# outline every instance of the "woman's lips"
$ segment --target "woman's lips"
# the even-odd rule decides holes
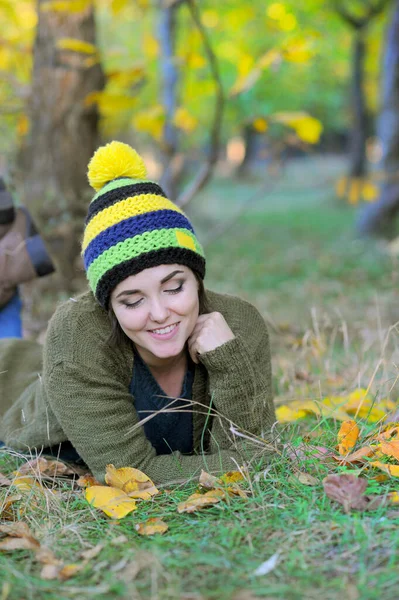
[[[169,331],[165,333],[155,333],[155,331],[160,331],[163,329],[168,329],[170,326],[162,328],[158,328],[154,331],[148,330],[148,332],[151,336],[154,339],[166,341],[169,340],[174,337],[177,333],[179,328],[179,324],[180,322],[173,324],[173,328]]]

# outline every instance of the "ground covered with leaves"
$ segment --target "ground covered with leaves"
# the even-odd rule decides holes
[[[267,320],[271,332],[278,426],[274,432],[275,457],[261,457],[249,468],[216,481],[203,473],[201,479],[169,488],[157,487],[133,469],[120,473],[109,467],[105,492],[83,472],[71,473],[60,463],[28,462],[28,458],[0,450],[0,599],[116,598],[201,600],[308,599],[394,599],[398,596],[399,443],[397,322],[399,318],[397,259],[382,246],[353,240],[354,209],[338,204],[331,191],[343,165],[338,160],[296,161],[268,194],[268,181],[259,175],[244,183],[218,178],[204,195],[193,216],[206,233],[223,226],[214,220],[239,209],[247,198],[255,198],[223,235],[208,236],[208,286],[219,291],[237,293],[255,303]]]

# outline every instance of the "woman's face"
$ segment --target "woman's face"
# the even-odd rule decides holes
[[[177,264],[159,266],[146,269],[136,275],[130,276],[117,285],[111,295],[111,305],[119,324],[124,332],[133,342],[145,362],[150,365],[157,366],[164,360],[179,356],[184,351],[186,342],[193,331],[199,314],[198,284],[193,272],[187,267]]]

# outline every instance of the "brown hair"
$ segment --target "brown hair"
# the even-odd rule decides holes
[[[111,325],[111,332],[107,341],[111,346],[116,347],[125,344],[127,339],[129,339],[123,331],[117,319],[110,303],[108,310],[108,315]],[[203,280],[197,272],[193,270],[198,286],[199,310],[199,314],[206,314],[210,311]]]

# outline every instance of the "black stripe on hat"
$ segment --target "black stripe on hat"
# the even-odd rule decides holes
[[[151,194],[161,196],[167,198],[161,187],[155,183],[151,182],[144,182],[140,183],[133,183],[110,190],[101,195],[89,205],[88,214],[86,218],[85,225],[97,214],[105,208],[109,207],[122,200],[142,194]]]
[[[96,298],[103,308],[108,309],[111,294],[113,290],[121,281],[146,269],[164,264],[181,264],[190,268],[198,273],[203,280],[205,273],[205,259],[199,254],[186,248],[170,247],[143,253],[136,257],[120,263],[109,270],[102,276],[97,285],[95,293]]]

